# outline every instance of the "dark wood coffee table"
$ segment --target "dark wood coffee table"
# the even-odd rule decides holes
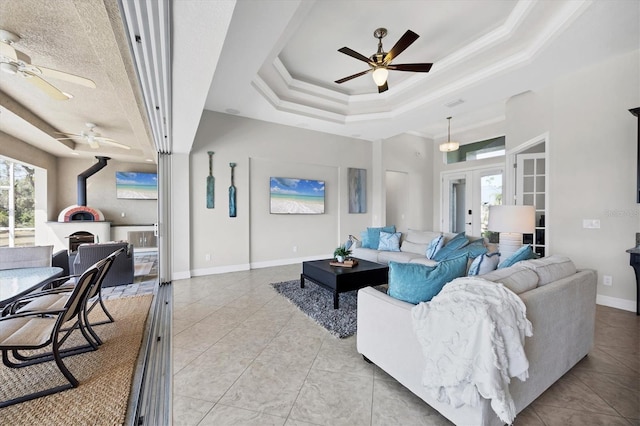
[[[334,309],[339,309],[339,293],[355,290],[369,286],[383,284],[387,283],[388,277],[388,266],[376,263],[358,259],[358,265],[351,268],[347,267],[331,266],[330,263],[334,259],[328,259],[324,260],[310,261],[303,262],[300,283],[301,288],[304,288],[304,280],[307,279],[328,290],[332,291],[334,296]]]

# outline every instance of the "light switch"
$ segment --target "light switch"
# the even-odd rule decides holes
[[[600,220],[596,219],[583,219],[583,228],[590,229],[599,229],[600,227]]]

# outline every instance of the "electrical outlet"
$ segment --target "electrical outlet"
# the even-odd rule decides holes
[[[612,276],[608,275],[604,275],[603,278],[603,285],[608,286],[612,286]]]
[[[296,253],[298,249],[298,248],[295,244],[292,249],[293,252]]]
[[[211,261],[211,256],[208,252],[206,255],[205,253],[205,261]]]

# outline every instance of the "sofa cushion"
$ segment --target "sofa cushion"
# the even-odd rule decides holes
[[[518,263],[518,266],[521,266],[530,269],[536,273],[538,277],[538,286],[542,286],[572,275],[576,273],[576,268],[573,262],[567,257],[554,255],[542,258],[523,261]]]
[[[352,254],[351,256],[356,258],[365,260],[373,262],[378,262],[378,254],[381,253],[377,250],[360,247],[352,248]]]
[[[487,274],[482,275],[481,278],[497,283],[501,283],[506,287],[515,293],[518,294],[531,290],[537,287],[538,283],[538,275],[530,269],[521,266],[519,264],[508,268],[498,269]]]
[[[400,251],[400,241],[401,233],[397,232],[393,233],[381,231],[379,235],[379,241],[378,250],[390,251],[394,251],[396,252]]]
[[[435,237],[429,244],[426,250],[426,257],[430,259],[433,259],[436,253],[443,247],[444,243],[444,236],[442,235],[438,235],[440,236]]]
[[[465,232],[461,232],[454,237],[450,240],[439,250],[434,254],[433,260],[439,261],[444,260],[454,251],[468,244],[468,240],[465,235]]]
[[[407,263],[417,258],[424,258],[424,256],[413,253],[397,251],[398,252],[390,251],[378,251],[377,262],[380,263],[387,264],[392,261],[397,262],[403,263]]]
[[[512,266],[518,262],[525,260],[532,259],[536,258],[536,254],[534,253],[532,248],[530,244],[526,244],[528,245],[524,245],[511,255],[499,263],[498,269],[506,268]]]
[[[406,239],[402,241],[401,246],[401,251],[406,252],[422,255],[424,256],[427,250],[428,244],[415,243],[410,241],[407,241]]]
[[[468,276],[483,275],[495,270],[496,270],[500,257],[500,253],[496,252],[491,253],[486,253],[482,255],[476,257],[473,261],[470,267],[468,272]]]
[[[408,229],[405,239],[407,241],[418,244],[423,244],[427,245],[435,238],[441,235],[441,232],[427,231],[423,231]],[[424,252],[420,253],[424,255]]]
[[[361,233],[362,241],[362,247],[367,248],[373,249],[377,249],[379,245],[380,232],[382,231],[392,233],[396,233],[395,224],[390,226],[382,227],[369,227]]]
[[[388,293],[391,297],[411,303],[415,304],[428,301],[438,294],[445,284],[458,277],[463,276],[466,270],[467,260],[466,253],[459,256],[439,262],[436,266],[430,266],[414,263],[405,263],[389,262],[389,286]]]

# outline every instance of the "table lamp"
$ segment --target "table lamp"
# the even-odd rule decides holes
[[[489,207],[489,215],[488,230],[495,232],[499,232],[499,245],[500,255],[502,259],[506,259],[522,246],[522,234],[527,233],[533,233],[535,229],[535,207],[528,205],[497,205]]]

